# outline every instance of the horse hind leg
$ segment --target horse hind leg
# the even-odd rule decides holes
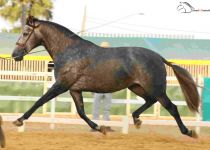
[[[165,109],[167,109],[167,110],[174,118],[175,119],[182,134],[192,137],[197,138],[197,136],[196,132],[192,130],[188,130],[186,126],[183,123],[180,117],[179,113],[177,109],[177,106],[172,103],[166,94],[165,94],[161,97],[157,98],[158,100]]]
[[[134,85],[128,88],[137,95],[143,98],[145,98],[143,99],[147,102],[144,104],[132,113],[132,115],[135,127],[138,129],[142,126],[141,125],[142,121],[139,118],[140,114],[142,113],[154,104],[156,101],[155,99],[149,96],[148,97],[144,90],[141,86],[136,84],[137,85]]]

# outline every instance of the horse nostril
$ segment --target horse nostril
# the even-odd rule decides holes
[[[12,57],[15,57],[16,55],[16,53],[14,51],[12,54]]]
[[[21,61],[23,58],[23,50],[17,48],[15,49],[14,50],[12,54],[12,58],[16,61]]]

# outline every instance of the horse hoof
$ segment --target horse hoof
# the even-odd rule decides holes
[[[105,135],[107,134],[107,130],[106,126],[100,126],[100,127],[99,131]]]
[[[139,119],[135,119],[134,123],[136,128],[139,129],[141,127],[142,121]]]
[[[23,125],[23,121],[18,119],[12,123],[14,124],[14,125],[19,127],[20,125],[21,127]]]
[[[194,138],[198,138],[198,135],[195,130],[191,130],[190,133],[191,133],[191,137]]]

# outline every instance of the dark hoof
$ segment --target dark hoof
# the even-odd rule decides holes
[[[107,133],[107,127],[105,126],[100,126],[99,132],[103,133],[105,136]]]
[[[1,126],[3,122],[2,119],[1,115],[0,118],[0,144],[2,148],[5,148],[6,143],[5,145],[6,141],[5,143],[5,138],[3,130]]]
[[[141,120],[136,118],[135,120],[134,118],[134,124],[137,129],[139,129],[141,127],[142,121]]]
[[[18,119],[12,123],[14,124],[14,125],[19,127],[20,126],[24,125],[23,124],[23,120]]]
[[[198,134],[195,132],[197,131],[191,130],[190,129],[187,135],[193,138],[198,138]]]

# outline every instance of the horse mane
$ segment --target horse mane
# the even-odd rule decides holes
[[[37,27],[35,25],[36,22],[38,22],[42,24],[46,24],[48,26],[52,26],[54,27],[59,31],[68,37],[75,39],[77,38],[78,39],[83,39],[76,34],[67,28],[63,26],[53,22],[49,21],[39,20],[39,19],[32,16],[28,16],[27,20],[26,21],[26,25],[33,27]]]

